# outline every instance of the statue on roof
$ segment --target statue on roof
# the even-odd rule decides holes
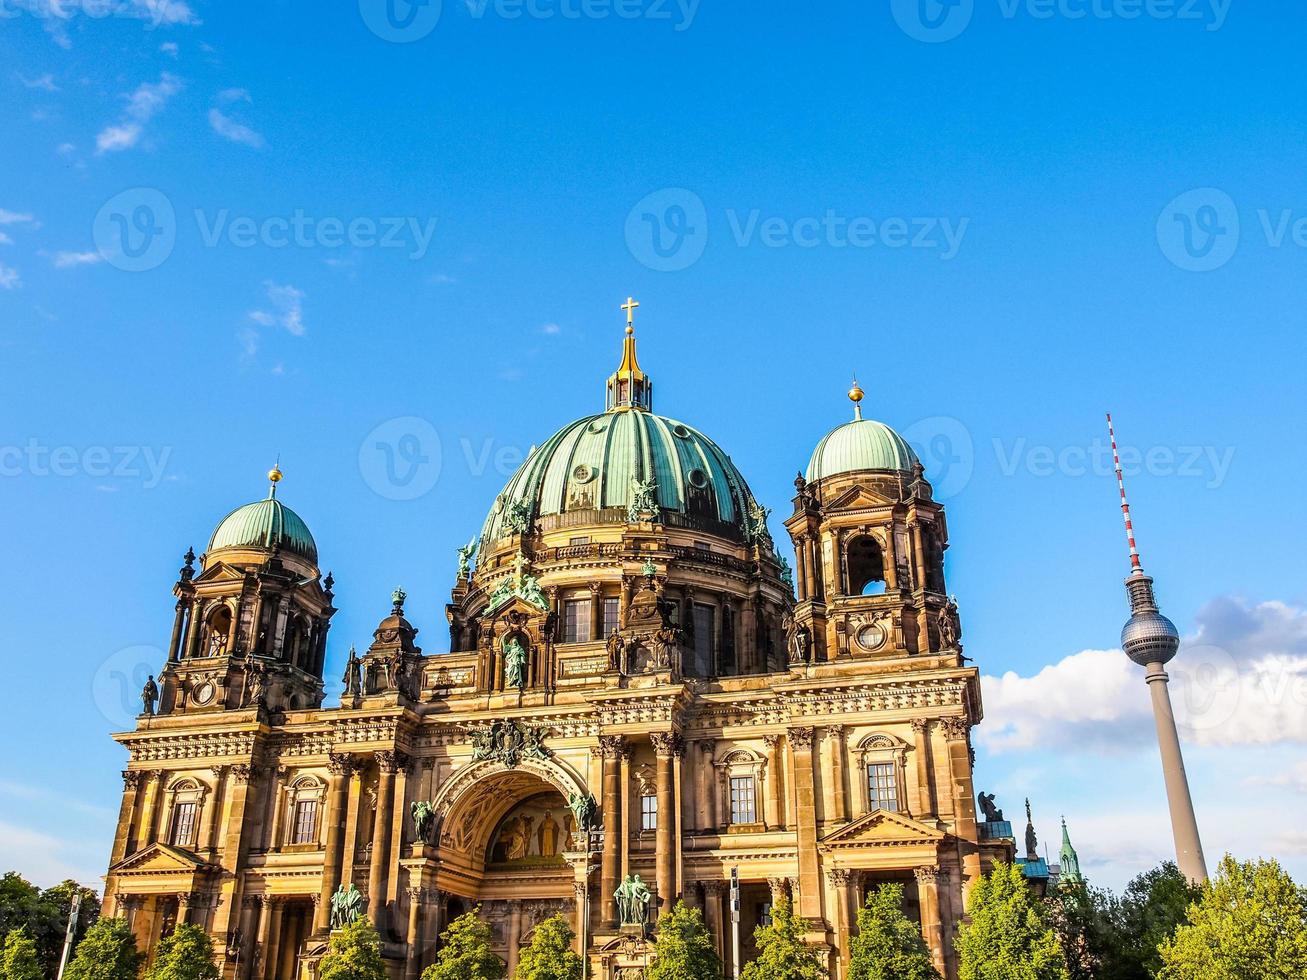
[[[631,482],[632,496],[631,502],[628,508],[628,523],[638,523],[645,519],[644,515],[652,515],[656,517],[659,512],[659,506],[657,500],[657,481],[652,478],[642,481],[632,478]]]
[[[986,822],[1000,822],[1004,821],[1003,811],[995,806],[995,795],[991,793],[987,794],[982,790],[978,796],[978,801]]]
[[[458,578],[464,581],[469,580],[471,575],[472,560],[476,553],[478,545],[477,539],[474,537],[465,545],[457,549],[458,561]]]
[[[153,716],[155,712],[155,704],[159,698],[159,691],[154,679],[153,675],[148,675],[148,679],[142,690],[141,695],[143,706],[143,714],[149,716]]]

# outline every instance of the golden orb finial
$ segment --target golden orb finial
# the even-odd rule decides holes
[[[283,478],[283,473],[279,467],[279,456],[273,468],[268,471],[267,476],[270,483],[270,498],[275,496],[276,486]]]
[[[866,394],[859,384],[855,376],[851,387],[848,392],[848,398],[854,403],[854,410],[855,420],[862,419],[860,403]]]

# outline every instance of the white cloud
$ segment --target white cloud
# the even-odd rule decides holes
[[[161,44],[159,48],[160,52],[167,54],[175,59],[179,56],[179,45],[175,42],[168,41]]]
[[[56,268],[63,269],[86,265],[98,264],[104,257],[97,251],[74,252],[70,251],[59,251],[54,256],[53,263]]]
[[[294,286],[266,281],[264,285],[270,308],[251,310],[247,316],[250,321],[262,327],[274,328],[281,327],[294,336],[303,336],[306,330],[303,315],[304,292]],[[258,331],[248,326],[237,332],[245,358],[251,358],[257,353],[262,338]]]
[[[560,325],[556,323],[550,322],[542,325],[541,330],[542,333],[548,335],[557,335],[561,333],[562,329]]]
[[[0,208],[0,225],[25,224],[34,224],[36,219],[29,213],[19,213]]]
[[[25,87],[32,89],[39,89],[51,93],[59,91],[59,87],[55,84],[52,73],[46,73],[33,79],[29,79],[20,74],[18,77]]]
[[[263,136],[251,128],[231,118],[215,107],[209,110],[209,122],[214,131],[228,140],[255,148],[261,148],[265,142]]]
[[[1168,667],[1171,695],[1182,739],[1202,745],[1225,746],[1307,742],[1307,610],[1280,602],[1250,603],[1224,596],[1207,604],[1196,616],[1197,632],[1186,638],[1176,659]],[[977,729],[977,740],[996,753],[1044,746],[1067,750],[1127,749],[1138,746],[1153,738],[1151,706],[1141,670],[1118,651],[1087,650],[1071,655],[1027,678],[1010,671],[1000,677],[982,677],[987,721]]]
[[[106,127],[97,135],[97,152],[102,153],[119,151],[133,147],[139,142],[146,124],[165,107],[167,103],[181,88],[181,81],[168,72],[162,72],[158,83],[143,83],[128,96],[123,118],[119,121]]]
[[[13,244],[13,240],[10,236],[3,232],[0,232],[0,245],[6,245]]]
[[[14,869],[40,887],[51,887],[66,879],[73,879],[98,890],[97,880],[104,868],[94,866],[90,861],[74,864],[60,853],[69,849],[69,843],[49,834],[0,821],[0,865]]]
[[[235,87],[222,90],[218,93],[216,98],[219,104],[230,104],[234,102],[242,102],[251,103],[252,99],[249,92],[243,88]]]
[[[0,262],[0,289],[11,290],[15,289],[21,286],[21,276],[17,270]]]

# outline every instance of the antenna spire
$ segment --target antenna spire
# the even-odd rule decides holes
[[[1122,470],[1111,413],[1107,413],[1107,422],[1115,469],[1120,495],[1121,505],[1132,567],[1132,574],[1143,574],[1141,563],[1135,538],[1130,508],[1125,490]]]

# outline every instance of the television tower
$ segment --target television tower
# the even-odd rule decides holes
[[[1122,648],[1132,661],[1146,669],[1145,679],[1149,687],[1161,757],[1179,870],[1193,883],[1206,881],[1207,872],[1168,688],[1169,677],[1164,668],[1176,655],[1181,641],[1178,630],[1158,609],[1153,592],[1153,579],[1144,573],[1137,548],[1110,412],[1107,419],[1131,562],[1131,571],[1125,582],[1132,613],[1120,636]]]

